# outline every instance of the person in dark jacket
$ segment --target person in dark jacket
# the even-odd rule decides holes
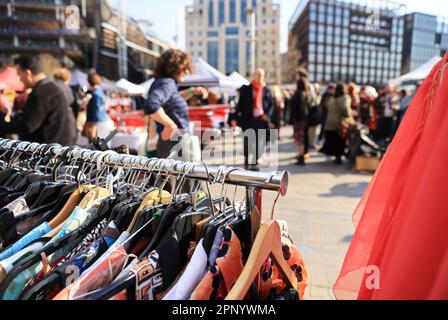
[[[76,123],[70,106],[62,88],[51,78],[44,73],[43,60],[40,56],[22,56],[15,60],[20,78],[27,88],[33,88],[22,113],[14,116],[10,122],[5,122],[3,114],[0,114],[0,134],[18,134],[20,139],[24,141],[35,142],[43,144],[56,143],[65,146],[70,146],[76,144],[77,134]]]
[[[244,139],[244,147],[245,167],[250,170],[258,170],[258,162],[263,153],[267,139],[269,139],[269,133],[271,126],[271,120],[275,109],[273,96],[270,89],[265,85],[265,71],[262,69],[257,69],[254,74],[252,83],[247,86],[243,86],[240,91],[240,97],[236,111],[238,124],[246,135]],[[265,130],[266,134],[266,138],[262,137],[263,132],[259,130]],[[253,135],[256,141],[248,141],[253,139]],[[252,129],[254,134],[249,134]]]
[[[305,166],[305,146],[308,124],[307,126],[308,112],[310,107],[311,97],[308,81],[304,78],[300,78],[297,83],[297,90],[291,101],[291,119],[294,129],[294,139],[297,146],[298,153],[297,160],[297,165]]]
[[[319,105],[320,112],[321,118],[321,130],[319,135],[318,140],[321,141],[325,138],[325,131],[324,129],[326,122],[328,114],[328,103],[330,99],[330,98],[334,97],[336,85],[332,83],[328,83],[327,89],[323,95]]]

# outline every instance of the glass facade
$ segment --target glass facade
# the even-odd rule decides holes
[[[226,35],[238,35],[239,33],[239,28],[237,27],[227,27],[226,30]]]
[[[214,1],[212,0],[210,0],[209,3],[208,17],[209,23],[209,27],[213,27],[214,25]]]
[[[245,24],[246,26],[247,22],[247,12],[246,14],[247,6],[247,0],[241,0],[240,4],[241,4],[240,12],[241,16],[241,23]]]
[[[234,71],[238,71],[239,69],[239,40],[237,39],[227,39],[226,42],[226,74],[230,74]]]
[[[231,23],[235,23],[236,21],[236,0],[230,0],[230,4],[229,21]]]
[[[436,47],[436,42],[438,24],[437,17],[429,15],[417,13],[407,15],[405,20],[407,35],[406,39],[409,44],[408,48],[405,45],[405,56],[403,68],[403,72],[408,72],[419,67],[436,55],[440,55],[440,48]]]
[[[207,60],[209,64],[215,68],[218,68],[219,66],[219,42],[217,41],[208,41],[207,44]]]
[[[219,0],[218,7],[219,25],[223,24],[225,20],[225,4],[224,0]]]
[[[307,21],[305,25],[301,24],[296,36],[306,41],[300,41],[301,51],[305,53],[304,61],[308,66],[308,70],[311,81],[352,81],[362,84],[380,84],[400,75],[401,67],[401,56],[403,41],[403,34],[404,22],[400,16],[388,15],[381,15],[379,24],[374,26],[369,24],[370,11],[364,7],[350,6],[346,3],[315,0],[308,3],[308,8],[304,10],[300,19]],[[308,15],[308,21],[304,15]]]

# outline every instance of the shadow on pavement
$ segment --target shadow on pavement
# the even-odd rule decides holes
[[[362,196],[368,185],[369,184],[364,182],[362,183],[349,183],[337,185],[333,187],[330,191],[330,193],[319,195],[322,197],[349,197],[358,198],[362,197]]]

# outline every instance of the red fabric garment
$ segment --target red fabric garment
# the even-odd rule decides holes
[[[448,80],[448,54],[433,70],[419,90],[410,106],[399,130],[379,169],[371,182],[353,216],[353,220],[357,229],[347,254],[339,277],[333,289],[337,299],[381,300],[448,299],[448,258],[446,228],[448,224],[448,182],[446,177],[448,158],[447,140],[448,134]]]
[[[263,109],[263,95],[264,85],[257,81],[253,81],[251,84],[254,92],[255,93],[254,102],[254,109]]]

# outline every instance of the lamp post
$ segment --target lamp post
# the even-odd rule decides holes
[[[249,27],[250,49],[250,65],[249,72],[250,70],[250,75],[253,75],[255,71],[256,61],[256,17],[255,8],[253,8],[250,4],[246,11],[249,19],[250,27]]]
[[[120,0],[119,3],[120,24],[119,33],[117,41],[118,42],[119,62],[119,74],[121,78],[128,78],[128,60],[126,39],[127,35],[127,17],[124,12],[123,2],[124,1]]]

